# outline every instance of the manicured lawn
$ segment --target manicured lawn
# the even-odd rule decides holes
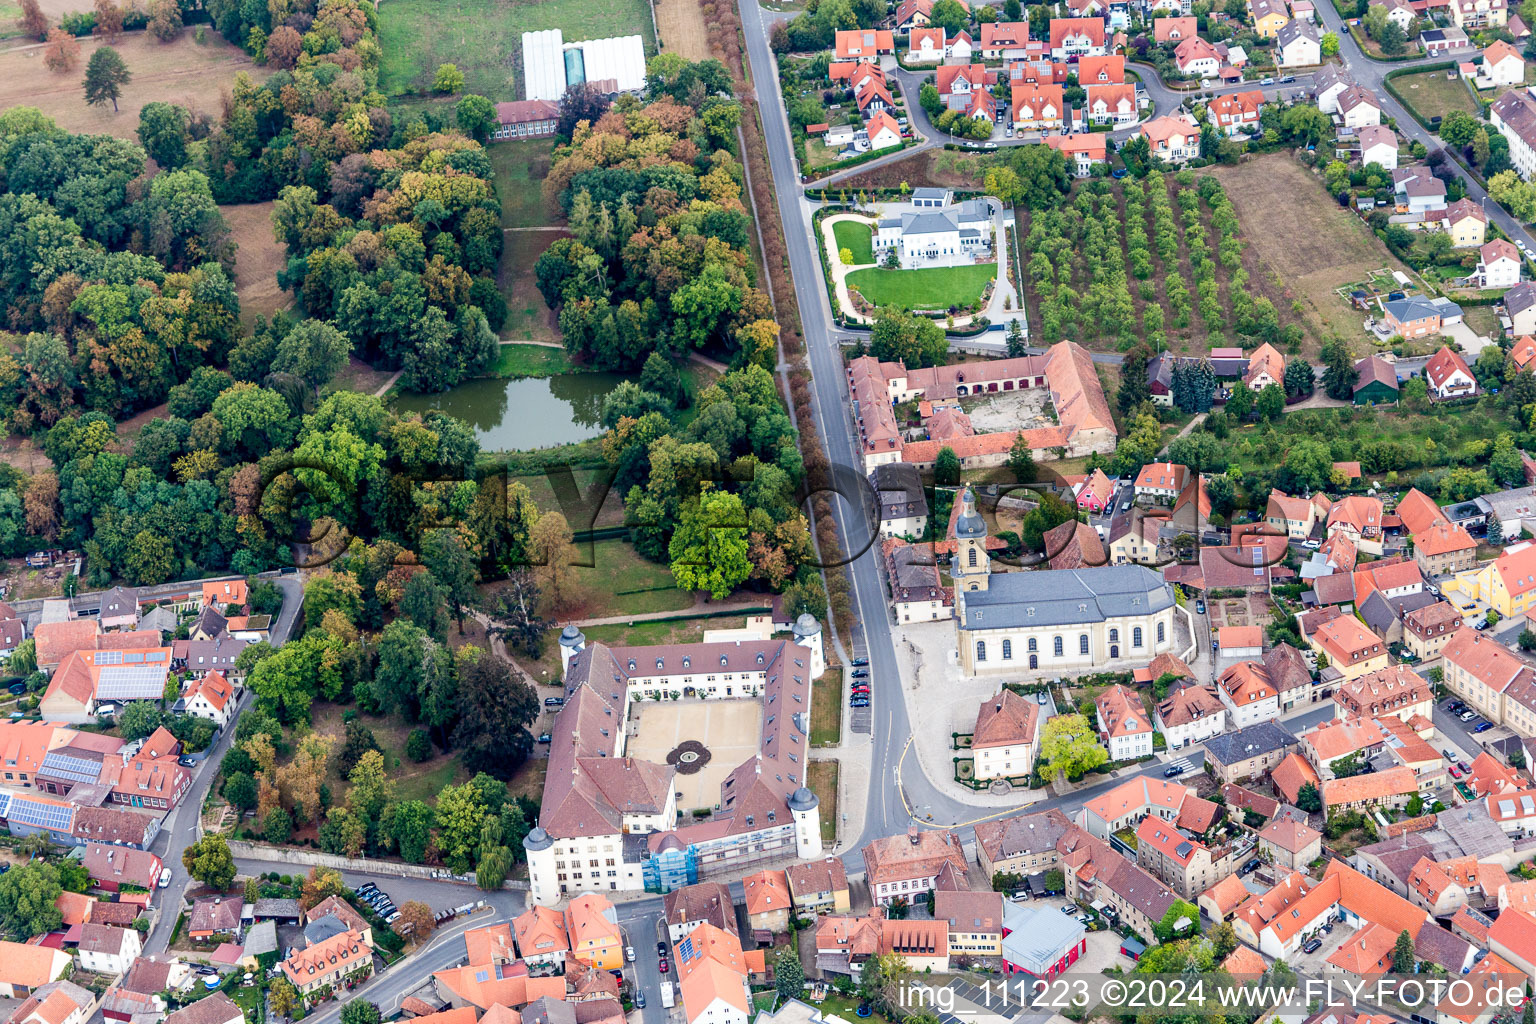
[[[823,843],[829,846],[836,842],[838,818],[838,787],[840,766],[837,760],[816,760],[810,762],[807,769],[807,786],[818,796]]]
[[[487,147],[495,175],[494,179],[501,205],[502,228],[535,227],[559,223],[560,214],[556,204],[545,204],[541,186],[548,172],[554,143],[550,138],[494,142]]]
[[[633,646],[700,643],[706,629],[731,628],[740,624],[729,618],[713,618],[692,617],[688,618],[642,621],[632,624],[614,624],[590,626],[583,629],[589,643],[599,642],[609,645]]]
[[[1427,121],[1431,121],[1436,117],[1442,117],[1454,110],[1460,110],[1470,114],[1479,114],[1478,104],[1465,84],[1459,79],[1448,79],[1444,70],[1397,77],[1391,83],[1406,101]]]
[[[577,544],[577,561],[587,561],[590,550],[592,565],[576,565],[572,567],[573,585],[570,604],[563,615],[582,618],[673,611],[693,607],[693,594],[677,589],[668,564],[650,562],[639,556],[631,545],[621,539],[595,541],[590,547]],[[550,596],[545,586],[545,598]]]
[[[540,0],[536,3],[499,0],[391,0],[379,7],[379,42],[383,55],[378,88],[387,95],[402,95],[430,88],[436,68],[443,63],[455,63],[465,76],[465,92],[484,95],[495,102],[523,97],[522,33],[559,28],[566,42],[636,34],[642,35],[648,56],[657,52],[651,16],[646,0]]]
[[[834,745],[840,742],[841,730],[843,685],[841,669],[831,669],[813,683],[812,698],[811,745]]]
[[[498,268],[497,283],[507,307],[507,315],[499,335],[504,340],[561,341],[556,319],[538,290],[535,269],[537,260],[544,250],[564,234],[551,231],[503,231],[503,250]]]
[[[851,221],[842,221],[833,225],[834,235],[839,252],[846,247],[852,254],[852,265],[868,264],[874,262],[872,246],[872,231],[868,224]]]
[[[493,372],[495,376],[508,377],[546,377],[564,374],[572,371],[573,367],[564,349],[544,346],[508,343],[501,345],[497,362]]]
[[[855,271],[847,277],[849,287],[858,289],[867,301],[876,306],[891,306],[907,309],[942,309],[954,305],[964,305],[976,301],[988,283],[996,279],[997,269],[995,264],[905,270],[871,268]]]

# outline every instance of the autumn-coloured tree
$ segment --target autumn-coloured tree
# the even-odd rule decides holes
[[[531,528],[529,541],[531,561],[541,567],[541,576],[553,609],[560,610],[568,598],[573,571],[572,564],[572,532],[565,517],[560,512],[548,511],[543,513]]]
[[[44,65],[56,73],[67,73],[73,71],[78,65],[81,50],[78,42],[74,36],[58,28],[53,28],[47,32],[47,45],[44,51]]]
[[[34,475],[27,483],[24,500],[28,533],[50,541],[57,539],[60,519],[59,484],[57,475],[50,471]]]
[[[48,35],[48,19],[41,9],[37,0],[22,0],[21,4],[22,14],[17,23],[23,33],[41,40]]]
[[[400,906],[400,917],[394,924],[394,928],[399,935],[411,935],[418,944],[425,940],[434,928],[436,923],[434,914],[429,906],[419,901],[408,901]]]
[[[123,32],[123,9],[113,0],[95,0],[94,5],[95,18],[92,33],[111,42],[117,40]]]
[[[171,42],[180,34],[183,24],[180,6],[175,0],[156,0],[151,8],[151,17],[146,28],[152,37],[163,43]]]
[[[342,894],[347,888],[341,874],[333,869],[316,866],[311,869],[302,886],[300,900],[300,906],[306,910],[313,908],[330,896]]]
[[[273,30],[266,42],[265,51],[268,65],[280,69],[290,69],[294,67],[302,51],[302,37],[294,28],[284,25]]]

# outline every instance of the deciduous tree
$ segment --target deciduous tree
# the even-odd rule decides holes
[[[115,113],[118,109],[117,101],[132,76],[120,54],[112,46],[101,46],[92,55],[88,63],[83,85],[86,101],[91,105],[96,106],[111,101]]]
[[[44,62],[46,67],[57,73],[67,73],[73,71],[78,65],[80,54],[80,45],[73,35],[58,28],[53,28],[47,32],[47,44],[44,50]]]

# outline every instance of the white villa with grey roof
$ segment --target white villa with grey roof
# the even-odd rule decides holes
[[[893,249],[903,269],[956,266],[974,263],[976,258],[989,252],[991,247],[991,209],[987,200],[968,200],[958,203],[949,202],[947,193],[941,206],[924,196],[916,194],[912,203],[896,215],[879,220],[873,239],[874,252],[878,261],[883,262]],[[922,193],[939,190],[918,190]]]
[[[1160,653],[1180,653],[1175,644],[1175,603],[1171,588],[1156,571],[1134,564],[1063,570],[1039,570],[992,574],[985,544],[987,529],[969,489],[961,496],[962,508],[955,525],[956,545],[951,571],[955,586],[955,616],[960,663],[967,675],[1002,672],[1082,670],[1123,662],[1147,662]]]

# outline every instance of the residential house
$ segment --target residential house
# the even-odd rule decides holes
[[[1354,364],[1358,375],[1354,390],[1353,400],[1355,405],[1396,404],[1400,395],[1394,366],[1381,356],[1368,355]]]
[[[1171,504],[1183,490],[1189,478],[1189,471],[1187,467],[1169,462],[1154,462],[1143,466],[1134,483],[1134,494],[1136,498],[1148,497],[1155,500],[1160,499]]]
[[[1058,85],[1013,85],[1010,90],[1010,118],[1017,131],[1034,131],[1049,132],[1058,130],[1062,127],[1066,109],[1063,87]]]
[[[863,850],[867,881],[873,901],[879,905],[888,905],[896,899],[904,899],[910,903],[924,893],[935,888],[934,881],[945,864],[964,875],[966,859],[958,836],[946,830],[920,830],[913,827],[904,835],[882,837],[867,844]]]
[[[217,991],[211,994],[203,996],[166,1016],[163,1024],[246,1024],[246,1017],[240,1006],[223,991]]]
[[[1125,84],[1125,56],[1116,54],[1099,57],[1085,57],[1079,59],[1076,71],[1079,83],[1085,89],[1096,85]]]
[[[1237,864],[1238,850],[1229,844],[1212,849],[1186,830],[1149,816],[1141,821],[1136,830],[1137,863],[1188,900],[1195,900],[1218,880],[1232,873]]]
[[[1493,42],[1484,50],[1481,77],[1486,79],[1494,86],[1509,85],[1520,86],[1525,82],[1525,63],[1517,49],[1501,39]]]
[[[1442,308],[1436,304],[1420,297],[1408,297],[1402,299],[1390,300],[1383,304],[1383,322],[1398,336],[1409,340],[1440,334],[1442,325]]]
[[[1260,723],[1214,737],[1206,742],[1207,760],[1219,782],[1234,783],[1258,777],[1275,768],[1298,743],[1295,737],[1272,721]]]
[[[1267,501],[1265,513],[1265,522],[1276,530],[1284,532],[1287,537],[1293,540],[1305,540],[1310,536],[1317,522],[1318,506],[1306,497],[1292,497],[1278,490],[1272,490]]]
[[[1255,33],[1261,38],[1276,38],[1280,30],[1291,18],[1284,0],[1248,0],[1248,12],[1254,26]]]
[[[885,560],[893,607],[900,622],[933,621],[950,618],[952,613],[948,603],[948,594],[943,585],[930,547],[910,544],[900,540],[886,539],[881,546]]]
[[[1327,667],[1337,670],[1348,681],[1386,667],[1388,657],[1385,643],[1353,616],[1342,615],[1319,625],[1307,638],[1309,646],[1322,658],[1327,658]]]
[[[1214,76],[1220,70],[1221,58],[1214,46],[1197,35],[1184,40],[1176,46],[1174,56],[1175,65],[1181,73],[1191,77],[1206,78]]]
[[[1193,798],[1193,792],[1186,785],[1145,776],[1134,778],[1087,802],[1076,815],[1076,823],[1091,835],[1106,841],[1115,831],[1134,826],[1147,816],[1153,815],[1171,823],[1179,821],[1186,801]],[[1026,816],[1037,819],[1041,815]]]
[[[1383,549],[1382,525],[1384,512],[1381,500],[1372,496],[1352,495],[1333,503],[1328,512],[1325,529],[1328,537],[1343,532],[1360,552],[1381,556]]]
[[[1511,89],[1496,98],[1489,108],[1488,119],[1509,141],[1509,153],[1512,164],[1521,177],[1530,180],[1536,173],[1536,97],[1532,97],[1526,90]],[[1516,328],[1517,333],[1532,333],[1533,325]]]
[[[230,609],[237,607],[244,607],[247,603],[247,581],[243,578],[203,581],[201,589],[201,607],[215,606],[228,614]]]
[[[1517,338],[1509,350],[1509,359],[1517,371],[1524,369],[1536,361],[1536,337],[1525,335]],[[5,626],[5,621],[0,621],[0,627]]]
[[[1450,0],[1449,6],[1453,24],[1465,31],[1504,27],[1508,19],[1508,0]]]
[[[978,43],[982,58],[992,60],[1013,60],[1024,59],[1029,56],[1029,23],[1025,21],[984,23],[980,27],[980,37]],[[1102,19],[1060,19],[1070,21],[1099,21],[1100,26],[1099,45],[1103,48]]]
[[[1261,90],[1247,90],[1242,92],[1222,94],[1213,98],[1208,106],[1208,112],[1216,128],[1228,136],[1251,133],[1259,128],[1261,115],[1265,100]]]
[[[77,948],[77,956],[82,969],[104,975],[119,975],[127,971],[142,950],[142,938],[136,929],[88,922],[80,926],[80,939]]]
[[[1318,107],[1323,113],[1332,115],[1338,112],[1338,98],[1345,91],[1356,84],[1344,66],[1329,64],[1318,70],[1313,76],[1313,97]]]
[[[233,698],[234,689],[221,672],[213,671],[190,683],[189,688],[183,698],[186,714],[210,720],[221,730],[228,725],[235,709]]]
[[[357,910],[343,898],[333,894],[304,912],[305,938],[325,937],[349,929],[359,934],[366,945],[373,946],[372,928]],[[476,929],[465,933],[467,947]],[[472,956],[476,953],[479,947],[468,949]],[[312,931],[313,926],[321,924],[321,929]]]
[[[1269,823],[1259,832],[1259,850],[1268,854],[1272,863],[1297,871],[1306,871],[1309,865],[1321,857],[1321,833],[1304,823],[1282,818]]]
[[[859,29],[837,30],[835,37],[835,52],[837,60],[864,60],[877,61],[881,55],[894,55],[895,51],[893,33],[885,30]]]
[[[1516,336],[1536,334],[1536,283],[1524,281],[1511,288],[1503,297],[1506,313],[1511,321],[1512,331]],[[1504,96],[1516,95],[1516,91],[1505,92]],[[1523,176],[1530,177],[1523,172]],[[1499,101],[1495,101],[1496,107]]]
[[[998,956],[1002,955],[1005,924],[1005,907],[1003,893],[990,891],[940,890],[934,894],[933,920],[946,922],[948,926],[948,948],[951,956]]]
[[[946,51],[945,29],[941,27],[915,28],[910,32],[906,60],[910,63],[941,63],[945,59]]]
[[[518,953],[530,969],[558,970],[563,967],[570,946],[563,914],[549,907],[533,905],[512,921]]]
[[[1190,118],[1183,116],[1171,116],[1164,115],[1156,118],[1140,127],[1140,133],[1149,140],[1152,158],[1176,165],[1198,157],[1200,150],[1200,128]]]
[[[1154,42],[1159,44],[1168,43],[1177,44],[1187,39],[1198,37],[1198,20],[1193,17],[1176,16],[1153,19]]]
[[[907,32],[927,26],[931,23],[930,17],[933,0],[903,0],[898,6],[895,17],[896,30],[900,32]],[[962,6],[969,10],[968,5],[962,0]]]
[[[1374,164],[1388,171],[1395,170],[1398,166],[1398,142],[1396,134],[1389,125],[1367,125],[1357,133],[1360,150],[1360,161],[1363,166]]]
[[[1420,31],[1419,41],[1426,54],[1431,57],[1439,57],[1451,52],[1468,48],[1472,46],[1465,32],[1453,26],[1448,26],[1443,28],[1426,27]],[[1426,26],[1431,26],[1433,22],[1425,22]]]
[[[827,913],[846,913],[851,905],[845,870],[841,859],[826,857],[818,860],[797,862],[786,867],[786,876],[797,915],[806,918]]]
[[[663,896],[663,907],[669,940],[673,945],[679,942],[700,923],[709,923],[734,933],[737,929],[735,907],[729,889],[723,882],[702,881],[680,887]]]
[[[0,940],[0,996],[19,999],[59,978],[71,966],[71,956],[62,950],[52,947]]]
[[[1186,685],[1171,687],[1166,698],[1159,702],[1154,713],[1154,725],[1164,736],[1169,749],[1176,749],[1208,739],[1225,731],[1228,713],[1227,706],[1214,686],[1190,683]]]
[[[773,935],[788,934],[791,909],[791,898],[785,871],[768,869],[743,878],[744,899],[749,923],[755,937],[767,937],[771,943]]]
[[[1096,699],[1101,739],[1109,753],[1109,759],[1113,762],[1127,761],[1151,755],[1153,751],[1153,725],[1146,713],[1139,694],[1126,686],[1117,684],[1102,691]]]
[[[101,598],[98,619],[103,630],[121,629],[134,630],[138,625],[138,601],[136,593],[133,589],[124,587],[115,587],[105,593]]]
[[[1536,683],[1536,671],[1522,659],[1493,639],[1476,630],[1456,628],[1440,650],[1445,685],[1477,712],[1496,725],[1509,723],[1513,728],[1517,719],[1529,720],[1533,709],[1529,705],[1529,695]],[[1524,735],[1536,735],[1528,728],[1515,730]]]
[[[870,151],[877,151],[887,148],[899,147],[902,143],[900,128],[890,114],[882,110],[876,113],[865,122],[864,128]]]
[[[243,899],[214,896],[198,899],[193,902],[193,908],[187,922],[187,933],[190,938],[199,941],[205,941],[217,935],[234,935],[239,931]]]
[[[1477,392],[1477,381],[1470,368],[1460,354],[1448,346],[1442,346],[1430,359],[1424,368],[1424,378],[1433,397],[1443,400],[1474,396]],[[1515,270],[1518,275],[1518,262]]]
[[[42,986],[25,999],[10,1015],[7,1024],[85,1024],[97,1004],[95,992],[69,981],[59,980]],[[164,1008],[163,1000],[157,1005],[152,1002],[142,1011],[158,1015]],[[107,1005],[105,998],[102,1004],[105,1018]],[[243,1019],[237,1024],[244,1024]]]
[[[1094,124],[1109,125],[1125,125],[1134,122],[1139,117],[1135,85],[1127,83],[1111,83],[1107,84],[1091,84],[1086,87],[1086,99],[1085,108],[1089,121]]]
[[[1442,601],[1405,613],[1403,620],[1405,646],[1421,661],[1430,661],[1439,657],[1452,636],[1462,625],[1462,616],[1449,602]]]
[[[1076,505],[1081,510],[1096,513],[1102,512],[1113,503],[1115,492],[1115,485],[1101,469],[1095,469],[1084,482],[1076,495]]]
[[[1104,134],[1075,134],[1071,135],[1048,135],[1043,140],[1044,144],[1063,153],[1074,171],[1076,177],[1083,178],[1091,176],[1093,167],[1105,163],[1107,156],[1106,140]]]
[[[1358,129],[1381,123],[1381,103],[1372,90],[1356,84],[1352,84],[1338,93],[1335,101],[1338,118],[1345,128]],[[1304,44],[1298,44],[1299,48],[1304,48]]]
[[[1415,12],[1408,0],[1369,0],[1369,7],[1381,6],[1386,12],[1388,21],[1397,25],[1403,30],[1405,34],[1409,34],[1416,17]]]
[[[1242,661],[1229,667],[1221,673],[1217,680],[1217,692],[1228,711],[1227,720],[1233,728],[1242,728],[1261,722],[1273,720],[1279,713],[1279,692],[1269,678],[1269,672],[1261,661]]]
[[[1433,691],[1425,679],[1403,665],[1393,665],[1340,684],[1333,694],[1333,701],[1343,717],[1377,718],[1390,716],[1407,723],[1416,716],[1427,721],[1433,709]]]
[[[1321,788],[1324,814],[1329,815],[1356,810],[1381,809],[1399,810],[1421,793],[1418,778],[1411,769],[1405,766],[1396,766],[1385,771],[1323,781]]]
[[[1296,18],[1286,22],[1276,33],[1276,63],[1283,68],[1317,65],[1321,63],[1321,36],[1315,24],[1309,19]]]
[[[984,699],[979,707],[972,737],[971,749],[976,779],[1015,778],[1029,775],[1034,770],[1037,730],[1040,708],[1036,701],[1005,688],[993,697]]]
[[[87,841],[82,863],[95,887],[110,892],[120,892],[123,886],[135,886],[142,890],[152,892],[156,889],[163,866],[159,856],[151,852]]]
[[[611,970],[622,968],[624,961],[624,940],[613,904],[603,895],[588,892],[581,895],[571,901],[565,912],[567,930],[570,941],[570,957],[580,960],[598,969]]]
[[[1244,383],[1255,392],[1269,385],[1283,386],[1285,363],[1284,356],[1266,341],[1258,347],[1250,356],[1247,370],[1243,377]]]
[[[1464,528],[1441,521],[1424,531],[1413,535],[1415,561],[1426,575],[1443,575],[1471,569],[1476,564],[1476,543]]]
[[[946,62],[965,64],[971,63],[975,49],[972,38],[968,32],[963,30],[955,36],[946,38],[945,57]]]
[[[1104,56],[1106,52],[1106,27],[1102,18],[1053,18],[1050,22],[1050,54],[1054,60],[1065,61],[1086,56]],[[983,51],[986,56],[986,26],[983,26]]]
[[[1027,876],[1051,870],[1059,865],[1058,840],[1073,827],[1071,822],[1060,810],[1052,809],[1047,811],[979,822],[975,827],[977,860],[988,877],[1000,873]]]
[[[306,1003],[323,998],[347,982],[365,979],[373,975],[373,952],[358,933],[348,930],[305,948],[295,948],[281,966],[283,973]]]
[[[1447,209],[1447,190],[1444,182],[1434,175],[1427,165],[1420,164],[1397,168],[1392,171],[1396,206],[1399,213],[1418,214],[1425,220],[1439,220],[1428,215]]]

